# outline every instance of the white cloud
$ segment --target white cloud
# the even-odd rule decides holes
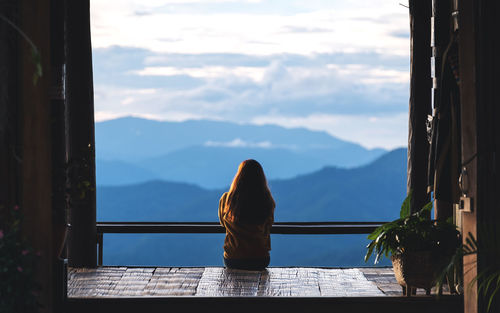
[[[188,67],[181,68],[173,67],[165,67],[159,66],[157,67],[146,67],[141,70],[132,72],[141,76],[168,76],[185,75],[197,78],[210,79],[219,78],[217,79],[226,78],[237,77],[250,79],[257,82],[262,81],[265,73],[266,69],[261,67],[251,67],[239,66],[235,67],[219,66]]]
[[[157,52],[198,53],[243,53],[257,55],[267,55],[279,53],[293,53],[306,55],[339,51],[353,52],[370,51],[396,55],[408,55],[408,41],[392,34],[408,28],[408,15],[407,10],[398,5],[397,1],[377,0],[361,5],[350,2],[349,5],[339,5],[335,8],[326,1],[319,5],[304,4],[303,12],[288,13],[284,4],[282,13],[253,14],[243,11],[237,12],[204,14],[197,11],[198,4],[192,4],[190,12],[184,5],[182,11],[176,13],[173,3],[221,3],[229,1],[155,1],[149,2],[126,0],[93,0],[91,5],[93,42],[94,47],[108,47],[114,45],[146,48]],[[272,6],[272,1],[238,1],[243,3],[248,2],[257,2],[264,8]],[[149,14],[135,14],[140,11]],[[165,12],[164,7],[171,8]]]
[[[235,138],[234,140],[226,142],[213,141],[209,141],[205,142],[204,146],[215,147],[220,147],[241,148],[272,148],[273,144],[269,141],[255,142],[251,142],[243,140],[239,138]]]
[[[175,67],[169,66],[149,66],[137,71],[132,71],[132,73],[142,76],[167,76],[186,75],[194,78],[230,80],[236,78],[245,79],[249,79],[257,83],[272,83],[276,86],[286,84],[285,88],[287,93],[297,91],[289,87],[289,83],[315,79],[320,79],[327,82],[332,78],[338,78],[341,80],[352,83],[354,81],[367,85],[383,85],[388,83],[405,84],[409,83],[409,75],[407,71],[375,67],[363,64],[328,64],[325,66],[321,63],[308,66],[286,66],[279,61],[275,61],[270,65],[266,67],[230,66]],[[325,91],[331,93],[333,86],[329,86]],[[311,93],[311,90],[304,91]]]
[[[285,126],[300,126],[327,131],[331,134],[347,140],[358,142],[368,147],[381,146],[387,148],[399,146],[404,143],[406,123],[408,77],[406,72],[383,68],[376,68],[361,64],[333,64],[310,66],[287,66],[278,61],[266,67],[243,67],[219,66],[192,68],[160,67],[147,67],[137,73],[146,76],[155,76],[187,75],[203,79],[201,86],[186,89],[132,88],[97,85],[95,89],[95,104],[97,113],[105,116],[118,115],[152,116],[157,119],[181,121],[188,119],[215,119],[242,122],[274,123]]]
[[[151,114],[141,114],[124,112],[120,112],[112,111],[114,112],[104,111],[97,111],[94,116],[96,122],[100,122],[108,120],[116,119],[122,117],[130,116],[148,119],[153,120],[160,120],[157,115]]]

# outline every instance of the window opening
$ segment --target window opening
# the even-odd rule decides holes
[[[276,204],[275,221],[381,221],[394,219],[406,192],[406,150],[394,148],[406,146],[409,78],[409,26],[407,9],[397,1],[383,0],[361,3],[322,1],[141,1],[115,1],[91,0],[91,8],[96,124],[96,147],[98,196],[97,221],[123,221],[216,222],[218,199],[229,185],[240,161],[253,157],[263,164]],[[130,240],[139,246],[156,235],[130,236]],[[304,236],[313,242],[317,236]]]

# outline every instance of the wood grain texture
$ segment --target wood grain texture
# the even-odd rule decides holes
[[[115,267],[103,267],[95,269],[75,268],[69,270],[68,279],[68,298],[157,297],[193,296],[200,297],[373,297],[390,295],[377,286],[377,281],[374,277],[393,275],[391,269],[373,269],[371,273],[371,279],[367,279],[364,273],[359,269],[284,267],[269,268],[263,271],[249,271],[229,269],[218,267],[194,268],[137,268]],[[386,285],[384,289],[401,290],[395,280],[378,280]]]

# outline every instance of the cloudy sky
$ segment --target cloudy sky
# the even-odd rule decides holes
[[[140,116],[160,120],[212,119],[245,123],[268,124],[323,130],[337,137],[360,143],[369,148],[377,147],[392,148],[406,145],[409,86],[409,26],[407,9],[401,5],[401,0],[114,0],[91,0],[92,36],[94,64],[94,79],[96,120],[100,121],[126,115]]]

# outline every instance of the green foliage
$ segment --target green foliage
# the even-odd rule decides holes
[[[400,218],[406,218],[410,216],[411,214],[411,207],[410,209],[411,202],[411,198],[412,192],[410,189],[410,191],[405,199],[402,204],[400,211]]]
[[[418,212],[410,214],[409,205],[411,201],[411,193],[409,193],[402,205],[400,214],[400,218],[381,226],[368,236],[368,239],[372,240],[367,247],[367,252],[365,258],[365,263],[375,251],[376,256],[375,261],[377,264],[381,257],[388,257],[394,254],[403,253],[407,251],[430,251],[439,255],[447,255],[452,256],[457,248],[460,244],[460,235],[454,224],[449,221],[444,222],[430,219],[432,204],[431,202],[427,204]]]
[[[0,312],[38,312],[38,305],[36,293],[39,289],[35,281],[35,269],[37,257],[33,250],[22,237],[21,232],[21,214],[17,206],[10,212],[13,216],[10,223],[0,230]]]
[[[34,70],[32,81],[33,79],[33,85],[36,86],[38,82],[38,79],[42,77],[43,75],[41,56],[39,52],[34,45],[33,47],[32,45],[31,50],[32,61],[35,67],[35,72]]]
[[[500,264],[499,266],[500,254],[499,250],[500,244],[500,229],[494,225],[489,223],[483,223],[479,225],[478,230],[479,241],[475,238],[473,234],[469,232],[461,251],[462,256],[464,255],[477,254],[480,250],[482,258],[490,261],[489,264],[496,264],[498,265],[488,267],[479,272],[477,276],[472,280],[469,288],[471,288],[475,282],[478,282],[478,294],[484,298],[487,302],[487,311],[489,312],[493,301],[500,290]]]
[[[90,193],[90,192],[95,191],[95,186],[90,181],[89,177],[91,171],[90,167],[90,163],[88,159],[84,157],[77,158],[73,158],[66,164],[65,169],[67,181],[67,186],[66,193],[69,201],[85,200]]]

